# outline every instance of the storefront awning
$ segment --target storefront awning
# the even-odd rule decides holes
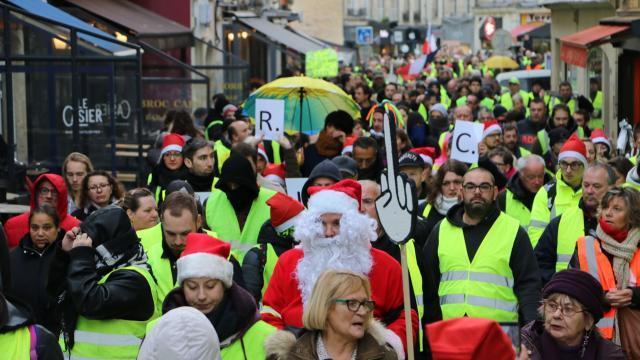
[[[529,23],[518,26],[510,31],[513,38],[517,38],[522,35],[524,35],[542,26],[544,26],[544,23],[538,22],[532,22],[534,23]]]
[[[305,54],[310,51],[315,51],[320,50],[326,47],[303,36],[271,22],[264,18],[252,17],[237,17],[238,21],[252,29],[254,29],[268,37],[273,41],[281,44],[301,54]]]
[[[128,56],[135,55],[136,51],[128,47],[119,45],[117,39],[111,35],[100,30],[73,16],[53,6],[41,1],[35,0],[9,0],[9,3],[30,13],[47,18],[60,23],[94,34],[104,37],[110,38],[114,41],[110,41],[83,33],[78,33],[78,38],[87,42],[116,56]]]
[[[579,32],[565,36],[561,38],[561,60],[566,63],[586,68],[587,64],[588,49],[606,41],[612,35],[620,33],[629,29],[629,26],[597,25]]]
[[[192,46],[193,42],[192,32],[189,28],[129,1],[123,0],[65,0],[68,2],[98,17],[127,29],[134,34],[137,39],[142,40],[157,48],[164,50],[176,48]]]

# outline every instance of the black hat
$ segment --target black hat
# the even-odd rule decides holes
[[[187,181],[183,180],[173,180],[167,185],[165,193],[165,197],[172,193],[178,191],[185,192],[191,195],[192,195],[196,194],[193,188]]]
[[[504,106],[500,105],[496,105],[493,109],[493,114],[495,118],[497,118],[501,116],[506,114],[508,111]]]
[[[336,182],[342,180],[342,175],[339,168],[329,159],[326,159],[316,165],[312,170],[307,180],[303,186],[301,193],[301,198],[304,205],[306,206],[309,198],[309,193],[308,195],[307,190],[316,179],[321,177],[325,177],[333,180]]]
[[[352,158],[347,156],[337,156],[331,160],[339,169],[341,173],[345,173],[353,177],[357,177],[358,173],[357,165],[356,161]]]
[[[259,189],[257,184],[256,175],[251,164],[247,158],[237,153],[232,152],[231,156],[225,161],[221,169],[220,179],[216,185],[216,188],[220,189],[226,192],[229,183],[232,182],[252,192],[257,196]]]
[[[425,167],[425,163],[421,156],[417,154],[410,151],[404,154],[399,158],[398,163],[398,164],[400,168],[407,167],[418,167],[423,168]]]
[[[542,290],[542,295],[543,299],[548,298],[551,294],[558,293],[564,294],[578,301],[592,316],[596,323],[603,317],[606,306],[603,301],[604,297],[604,292],[600,283],[590,273],[575,269],[568,269],[556,273]]]
[[[103,244],[112,255],[122,254],[134,244],[139,242],[139,240],[129,218],[126,213],[122,208],[115,205],[109,205],[109,206],[99,209],[90,214],[80,226],[81,232],[87,234],[92,240],[92,247],[95,248]]]
[[[558,127],[549,131],[548,136],[549,134],[549,143],[551,147],[556,144],[560,142],[565,142],[570,136],[570,132],[564,127]]]
[[[353,118],[350,114],[343,110],[338,110],[330,113],[326,116],[325,121],[325,128],[330,125],[344,132],[349,135],[353,132],[354,122]]]

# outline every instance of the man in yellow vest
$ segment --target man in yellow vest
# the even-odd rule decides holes
[[[215,161],[214,150],[210,142],[199,138],[193,138],[186,143],[182,150],[184,163],[188,170],[188,174],[185,180],[193,187],[196,192],[207,192],[211,191],[215,176],[214,175]]]
[[[553,96],[549,102],[549,112],[552,112],[555,106],[559,104],[563,104],[568,107],[571,115],[577,108],[577,100],[574,95],[572,91],[572,86],[569,82],[565,81],[560,83],[558,96]]]
[[[584,236],[595,230],[598,224],[598,215],[600,203],[605,194],[615,183],[616,178],[615,173],[609,165],[603,164],[595,164],[585,170],[582,182],[582,197],[578,205],[568,209],[559,216],[552,219],[542,234],[534,251],[538,261],[542,281],[545,285],[556,272],[567,269],[575,252],[576,242],[579,237]]]
[[[526,229],[529,225],[532,205],[537,191],[544,185],[546,177],[544,159],[537,155],[531,154],[517,160],[516,166],[518,170],[509,181],[505,190],[498,195],[497,202],[499,209],[508,215],[519,221],[522,227]]]
[[[64,293],[61,309],[64,321],[60,344],[68,358],[114,359],[134,359],[137,355],[139,346],[145,334],[147,323],[155,318],[158,301],[155,280],[151,274],[146,255],[126,214],[119,206],[111,205],[94,212],[79,226],[67,232],[57,248],[49,271],[48,288],[51,296],[60,296]]]
[[[293,233],[295,229],[295,224],[305,209],[301,203],[285,194],[277,193],[266,202],[270,209],[270,219],[263,224],[258,235],[258,245],[247,252],[243,260],[243,274],[246,290],[254,296],[256,303],[260,303],[278,259],[282,253],[293,248],[295,244]]]
[[[429,235],[422,254],[425,315],[422,323],[427,323],[466,316],[492,319],[498,322],[517,322],[523,324],[536,319],[541,285],[537,266],[527,234],[520,226],[518,221],[499,211],[495,203],[498,193],[493,175],[486,169],[477,167],[467,172],[463,179],[463,204],[454,206]]]
[[[590,100],[592,104],[594,109],[591,115],[591,118],[587,126],[591,129],[597,129],[595,128],[603,129],[602,111],[603,95],[602,91],[600,89],[600,84],[599,79],[593,77],[590,81]]]
[[[269,208],[266,203],[276,192],[256,185],[256,175],[249,160],[241,155],[233,152],[223,165],[220,179],[215,186],[221,191],[213,191],[205,204],[205,227],[217,233],[218,238],[231,244],[240,261],[245,253],[257,244],[258,234],[263,223],[270,218]]]
[[[516,77],[511,77],[509,80],[509,91],[501,95],[500,100],[501,105],[505,107],[509,111],[513,109],[514,105],[513,96],[519,94],[525,108],[528,107],[529,100],[530,98],[528,93],[520,88],[520,80]]]
[[[560,170],[556,174],[556,179],[542,187],[538,192],[535,197],[531,212],[531,219],[528,231],[533,247],[535,247],[539,238],[546,227],[552,219],[561,214],[567,209],[577,205],[582,195],[582,179],[584,171],[588,164],[586,157],[586,146],[574,135],[565,142],[560,151],[558,157],[558,166]]]

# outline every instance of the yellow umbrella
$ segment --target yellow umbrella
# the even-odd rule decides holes
[[[515,69],[519,68],[518,63],[511,58],[506,56],[495,55],[487,59],[484,63],[488,68],[493,69]]]

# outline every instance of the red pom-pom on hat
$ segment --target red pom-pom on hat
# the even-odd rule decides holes
[[[231,287],[233,280],[233,266],[228,260],[231,248],[229,244],[220,240],[203,233],[191,233],[187,235],[185,248],[177,262],[177,281],[179,285],[186,279],[190,278],[205,277],[221,280],[227,288]]]
[[[307,209],[321,213],[337,213],[341,214],[351,210],[358,211],[361,209],[361,197],[362,189],[360,184],[356,181],[352,179],[345,179],[327,187],[314,186],[309,188],[308,192],[310,196]]]
[[[278,193],[265,202],[270,206],[270,214],[271,222],[276,231],[280,233],[293,227],[299,216],[305,209],[302,204],[289,196],[281,193]]]

